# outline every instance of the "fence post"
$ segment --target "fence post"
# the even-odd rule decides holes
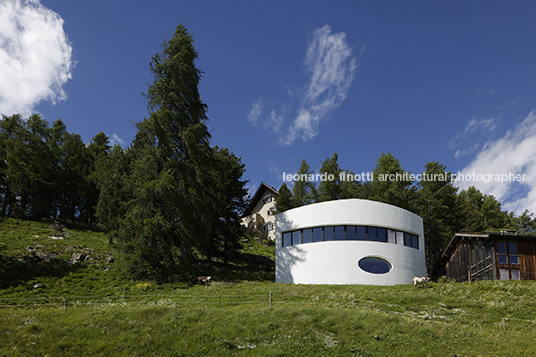
[[[471,272],[472,271],[468,270],[468,281],[470,285],[471,283]]]
[[[271,308],[272,304],[272,291],[270,291],[269,296],[269,308]]]
[[[67,308],[67,304],[65,296],[63,300],[64,306],[65,310]]]

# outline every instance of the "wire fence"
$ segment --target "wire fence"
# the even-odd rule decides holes
[[[189,309],[196,308],[224,308],[232,306],[241,306],[253,308],[270,308],[277,306],[322,307],[340,309],[352,309],[392,315],[414,320],[418,320],[434,324],[459,324],[469,326],[491,325],[511,329],[516,329],[528,331],[532,334],[536,327],[533,316],[522,318],[489,314],[477,314],[465,311],[461,308],[438,307],[430,308],[419,308],[384,302],[356,298],[350,294],[308,295],[282,294],[274,294],[270,291],[263,294],[241,295],[226,295],[222,294],[204,295],[166,294],[153,293],[149,294],[127,295],[87,296],[62,296],[19,298],[0,298],[0,308],[4,309],[15,308],[22,308],[55,307],[67,309],[73,309],[84,306],[164,306]]]

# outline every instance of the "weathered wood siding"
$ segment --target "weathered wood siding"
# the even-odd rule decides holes
[[[536,242],[533,240],[521,240],[517,242],[519,256],[520,270],[520,278],[523,280],[536,280]]]
[[[455,250],[446,266],[446,274],[448,279],[459,281],[466,281],[468,278],[468,271],[471,265],[470,256],[470,248],[468,240],[462,240],[458,242]]]

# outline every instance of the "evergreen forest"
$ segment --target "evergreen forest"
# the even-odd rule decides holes
[[[149,113],[148,117],[135,123],[136,137],[127,148],[112,144],[105,133],[97,133],[87,145],[78,134],[70,133],[61,118],[51,123],[36,114],[26,119],[20,115],[4,116],[0,123],[0,216],[33,219],[49,219],[84,222],[106,232],[110,243],[115,245],[124,253],[126,273],[134,279],[176,279],[178,272],[185,271],[200,258],[211,262],[215,257],[226,263],[230,254],[238,248],[241,235],[240,218],[248,203],[247,182],[243,177],[245,167],[240,158],[226,148],[211,146],[206,104],[201,101],[198,88],[203,73],[196,67],[197,54],[192,35],[180,24],[171,39],[164,41],[161,51],[152,57],[149,68],[154,78],[145,95]],[[500,201],[473,188],[461,191],[449,181],[341,181],[339,174],[353,175],[351,171],[338,167],[338,153],[322,162],[319,173],[332,174],[335,179],[319,182],[297,181],[289,188],[285,182],[279,189],[276,205],[277,212],[317,202],[353,198],[369,199],[398,206],[420,215],[424,221],[427,268],[431,271],[454,233],[459,231],[476,232],[509,228],[524,234],[535,233],[536,223],[531,212],[525,211],[521,216],[502,210]],[[398,159],[390,153],[384,153],[378,160],[373,175],[405,173]],[[423,173],[452,175],[445,166],[436,161],[425,164]],[[313,174],[304,159],[297,174]]]

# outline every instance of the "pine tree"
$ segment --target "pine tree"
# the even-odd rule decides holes
[[[318,202],[337,200],[341,198],[341,187],[339,179],[339,176],[342,171],[338,164],[338,154],[336,151],[331,158],[328,158],[322,162],[322,165],[319,172],[322,176],[322,180],[318,187],[317,198]]]
[[[425,170],[422,175],[423,179],[418,183],[418,213],[423,220],[427,269],[430,273],[439,260],[448,243],[457,229],[457,224],[458,216],[456,206],[456,201],[457,189],[452,183],[450,178],[451,173],[446,171],[446,166],[436,162],[430,162],[425,165]],[[446,180],[438,179],[440,178],[446,178]]]
[[[307,177],[313,173],[306,161],[302,160],[298,173],[297,173],[300,177],[300,180],[295,181],[292,188],[293,197],[295,202],[297,206],[301,206],[309,204],[315,202],[316,194],[316,188],[314,183],[307,180],[302,180],[301,178]]]
[[[288,187],[286,183],[283,183],[280,187],[277,194],[275,198],[275,205],[277,213],[281,213],[287,210],[298,207],[298,206],[294,199],[291,191]]]

